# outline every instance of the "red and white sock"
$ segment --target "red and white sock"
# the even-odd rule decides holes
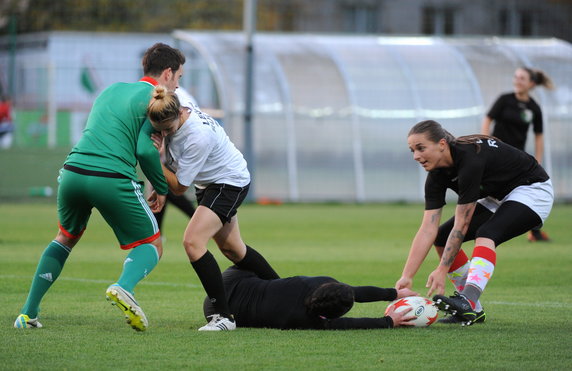
[[[457,292],[461,293],[464,290],[470,267],[470,262],[465,252],[461,249],[458,253],[453,263],[450,268],[448,273],[448,277],[453,284]],[[482,308],[481,302],[477,300],[475,304],[475,310],[480,312]]]
[[[450,268],[448,273],[448,277],[451,281],[458,292],[462,292],[464,288],[465,282],[468,274],[469,266],[469,260],[465,252],[461,249],[458,253],[453,263]]]
[[[475,310],[479,312],[479,306],[477,306],[479,298],[493,274],[496,262],[496,251],[484,246],[476,246],[473,252],[473,256],[468,270],[468,274],[465,285],[461,293],[468,299]]]

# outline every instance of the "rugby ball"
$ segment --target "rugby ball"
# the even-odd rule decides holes
[[[410,311],[409,314],[417,317],[410,322],[414,323],[414,327],[427,327],[436,321],[438,317],[438,310],[433,301],[420,296],[411,296],[395,300],[389,304],[385,312],[386,316],[392,307],[394,307],[396,313],[404,311]]]

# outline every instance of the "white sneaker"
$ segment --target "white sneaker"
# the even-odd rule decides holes
[[[20,314],[17,318],[14,324],[15,329],[16,328],[41,328],[43,327],[41,323],[39,322],[37,318],[31,319],[30,319],[28,315],[22,314]]]
[[[206,325],[200,328],[199,327],[199,331],[230,331],[236,329],[236,323],[232,319],[222,316],[218,314],[212,315],[207,318],[211,318],[210,322]]]
[[[127,320],[127,322],[131,327],[137,331],[145,331],[148,326],[148,322],[144,313],[132,295],[117,284],[112,284],[106,291],[106,296],[108,301],[110,301],[112,305],[116,305],[124,314]]]

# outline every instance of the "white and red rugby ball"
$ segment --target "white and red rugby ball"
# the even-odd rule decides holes
[[[394,300],[389,304],[385,312],[386,316],[392,307],[394,307],[396,314],[405,310],[410,311],[412,308],[413,310],[407,314],[415,316],[416,318],[411,320],[415,327],[427,327],[436,321],[438,317],[438,310],[433,301],[420,296],[412,296]]]

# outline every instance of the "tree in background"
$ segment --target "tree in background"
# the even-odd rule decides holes
[[[121,32],[169,32],[175,29],[242,30],[243,1],[231,0],[165,0],[161,1],[137,0],[4,0],[0,6],[0,34],[6,34],[10,17],[17,16],[17,33],[53,31],[98,31]],[[258,28],[264,30],[293,30],[293,17],[298,1],[268,0],[258,0]]]

